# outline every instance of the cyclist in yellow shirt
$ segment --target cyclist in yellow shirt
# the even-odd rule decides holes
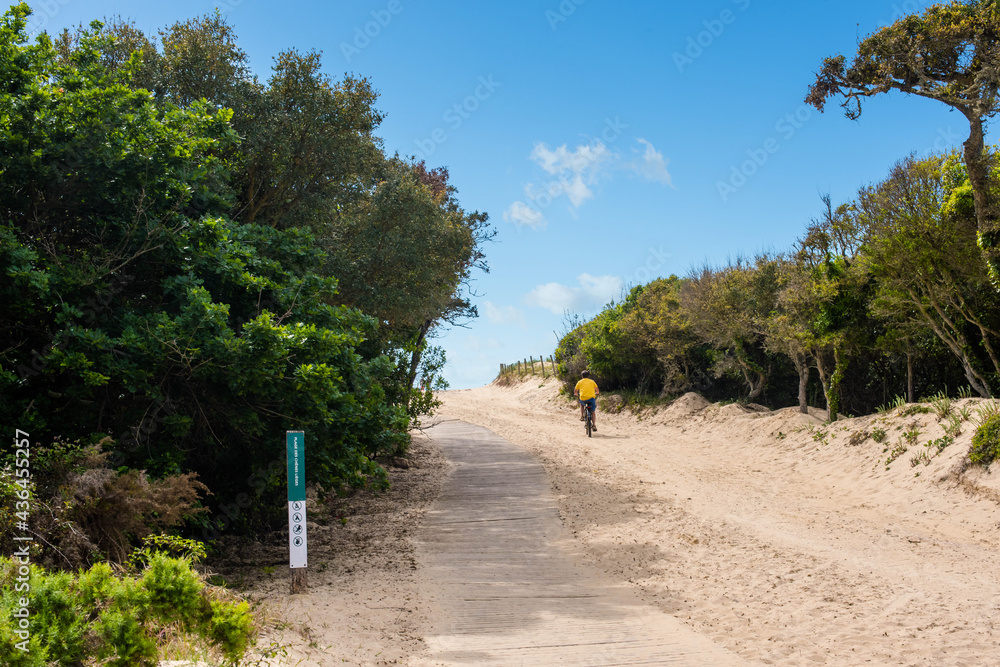
[[[588,369],[581,372],[582,379],[575,386],[574,394],[579,400],[581,411],[581,421],[585,420],[585,410],[589,405],[592,415],[592,422],[594,430],[597,431],[596,416],[596,397],[599,393],[598,385],[591,379]]]

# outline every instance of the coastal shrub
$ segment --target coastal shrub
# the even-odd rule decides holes
[[[153,479],[143,471],[112,467],[110,459],[115,443],[110,437],[93,444],[57,440],[34,448],[32,484],[28,486],[32,511],[28,517],[22,519],[39,539],[33,548],[32,561],[47,568],[73,571],[104,560],[116,563],[125,563],[138,541],[155,533],[177,528],[199,518],[207,511],[200,501],[209,492],[193,472]],[[8,466],[0,469],[0,535],[13,535],[14,521],[26,503],[19,501],[16,471]],[[177,538],[156,535],[151,546],[170,555],[190,557],[200,553],[189,549],[195,544],[173,543]],[[0,542],[0,555],[10,555],[17,546],[11,541]],[[148,564],[149,549],[136,557],[147,559],[138,564],[140,568]]]
[[[65,572],[49,572],[38,566],[30,565],[29,592],[15,590],[20,564],[16,560],[0,559],[0,664],[21,666],[82,664],[86,658],[111,667],[153,666],[160,660],[160,630],[167,626],[207,641],[231,663],[239,662],[254,639],[254,625],[249,606],[245,601],[235,600],[227,591],[209,588],[192,569],[189,561],[155,553],[141,577],[119,576],[105,563],[99,563],[87,570],[72,574]],[[17,635],[21,596],[30,599],[30,639],[27,645],[17,646],[26,639]]]
[[[1000,456],[1000,414],[993,414],[984,420],[973,435],[971,448],[969,452],[969,459],[972,464],[987,466]]]
[[[141,571],[149,565],[156,554],[160,553],[176,558],[181,558],[187,560],[193,564],[201,562],[207,556],[205,544],[199,541],[167,534],[147,535],[142,541],[142,546],[131,553],[126,562],[128,567],[134,571]]]

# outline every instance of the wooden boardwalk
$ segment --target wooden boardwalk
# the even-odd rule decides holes
[[[441,446],[455,468],[425,518],[417,539],[425,598],[431,601],[433,624],[426,636],[430,653],[416,663],[426,665],[686,665],[695,666],[746,665],[742,659],[701,636],[676,619],[640,601],[632,591],[582,562],[572,538],[562,524],[543,467],[532,456],[486,429],[458,421],[446,421],[427,432]]]

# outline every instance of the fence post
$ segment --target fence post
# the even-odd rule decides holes
[[[551,361],[553,375],[555,376],[557,375],[556,366],[554,360],[554,355],[550,355],[550,363]]]
[[[543,381],[546,377],[546,372],[544,360],[544,355],[540,355],[541,368],[543,377]]]

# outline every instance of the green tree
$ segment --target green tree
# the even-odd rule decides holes
[[[159,474],[196,470],[222,503],[247,490],[248,479],[258,479],[257,491],[276,492],[274,435],[294,427],[311,432],[310,476],[325,486],[382,478],[373,458],[405,441],[406,414],[387,403],[383,385],[392,371],[388,357],[362,358],[357,349],[378,330],[374,320],[337,302],[335,280],[322,274],[323,256],[309,230],[280,228],[231,220],[227,160],[237,144],[230,111],[199,100],[184,108],[131,85],[129,77],[141,61],[137,54],[126,68],[110,69],[103,54],[112,44],[98,23],[80,35],[77,46],[63,57],[44,34],[34,46],[25,44],[26,4],[7,11],[0,25],[0,127],[6,147],[0,162],[0,294],[13,306],[0,313],[0,414],[44,442],[57,434],[70,439],[108,433],[118,438],[117,462]],[[271,501],[258,498],[256,507],[244,506],[246,521]]]
[[[633,388],[643,391],[650,391],[657,375],[657,366],[653,350],[640,339],[631,334],[625,321],[638,306],[644,287],[638,286],[631,289],[624,299],[609,304],[585,326],[585,335],[580,344],[580,351],[588,361],[589,368],[609,387]]]
[[[943,102],[963,115],[970,124],[970,136],[964,143],[964,159],[973,195],[978,225],[978,245],[986,260],[994,286],[1000,289],[1000,215],[992,188],[990,163],[984,144],[985,123],[1000,110],[998,95],[1000,84],[1000,9],[995,0],[965,0],[932,5],[921,14],[904,16],[859,42],[857,53],[849,67],[843,54],[826,59],[805,101],[822,111],[828,98],[841,96],[847,117],[854,119],[861,114],[861,99],[895,90]]]
[[[667,278],[657,279],[644,286],[638,294],[635,307],[625,314],[620,325],[629,340],[639,348],[652,351],[662,377],[662,392],[668,394],[689,391],[704,384],[702,362],[697,352],[702,342],[692,330],[689,315],[682,306],[680,294],[684,280],[673,275]]]
[[[792,273],[795,278],[784,291],[784,301],[797,316],[795,329],[801,340],[811,343],[811,355],[817,369],[825,395],[830,421],[837,421],[841,402],[841,386],[853,354],[870,346],[867,274],[853,264],[861,242],[853,209],[847,203],[834,208],[829,195],[820,198],[824,204],[823,216],[811,224],[798,247],[794,260],[803,266]]]
[[[242,140],[220,152],[231,174],[229,217],[237,222],[308,233],[326,255],[320,274],[338,279],[339,289],[328,303],[358,307],[375,318],[376,329],[366,334],[367,342],[357,349],[370,361],[386,355],[396,363],[392,372],[381,381],[390,402],[405,405],[413,418],[433,408],[432,388],[442,386],[443,352],[430,343],[438,329],[478,315],[471,301],[470,281],[475,270],[487,270],[482,246],[494,236],[485,213],[463,211],[446,171],[385,156],[374,132],[383,116],[374,106],[378,95],[368,80],[347,76],[336,82],[323,72],[319,53],[282,52],[275,60],[270,78],[263,85],[249,72],[245,53],[238,47],[234,30],[216,13],[177,23],[159,32],[159,49],[130,23],[117,19],[100,29],[108,44],[103,63],[114,72],[122,69],[121,54],[134,47],[141,55],[129,78],[134,87],[149,87],[156,99],[184,106],[204,98],[212,108],[232,108],[231,124]],[[61,36],[60,51],[69,55],[79,43],[81,32]],[[285,252],[280,261],[300,272],[307,263]],[[264,293],[259,304],[274,311],[280,306]]]
[[[797,399],[800,412],[808,415],[808,383],[811,366],[810,361],[818,347],[816,335],[811,326],[818,314],[818,306],[805,263],[793,257],[776,258],[778,269],[778,291],[775,308],[768,316],[766,323],[765,346],[774,353],[784,354],[792,361],[798,376],[798,386]]]
[[[705,268],[685,282],[680,293],[683,306],[689,317],[692,330],[706,342],[725,352],[716,369],[720,374],[734,368],[743,375],[749,389],[747,400],[756,400],[764,393],[773,366],[764,345],[768,319],[775,307],[779,282],[777,266],[763,255],[752,262],[740,259],[721,270]]]
[[[885,317],[911,312],[918,323],[934,332],[961,364],[967,380],[975,391],[985,398],[993,394],[991,375],[1000,372],[1000,358],[997,353],[997,299],[990,288],[987,268],[976,245],[977,231],[966,172],[956,155],[932,157],[920,160],[911,157],[898,163],[883,182],[862,189],[858,198],[859,222],[864,226],[866,240],[863,253],[866,269],[878,280],[873,305],[875,312]]]

